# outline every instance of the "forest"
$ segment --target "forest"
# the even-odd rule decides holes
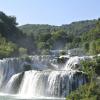
[[[0,13],[0,58],[5,57],[16,56],[20,56],[20,54],[25,54],[25,53],[30,55],[39,54],[49,54],[50,52],[50,50],[55,50],[57,49],[66,50],[74,48],[83,48],[83,49],[86,53],[87,54],[99,54],[100,52],[100,19],[89,20],[83,21],[73,22],[70,24],[66,24],[61,26],[57,26],[42,24],[28,24],[20,26],[18,26],[18,24],[16,21],[16,17],[14,16],[7,16],[5,13],[1,12]]]

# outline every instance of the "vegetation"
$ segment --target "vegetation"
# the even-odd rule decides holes
[[[84,21],[74,22],[68,25],[57,26],[45,25],[39,25],[29,24],[18,27],[17,24],[18,24],[16,21],[16,17],[12,16],[8,16],[2,12],[0,12],[0,58],[14,56],[18,56],[22,55],[26,56],[26,54],[49,54],[49,50],[54,49],[64,49],[79,48],[83,48],[86,53],[92,55],[100,54],[100,19],[96,20],[88,20]],[[100,92],[99,93],[98,89],[100,90],[100,88],[94,79],[95,79],[95,75],[100,75],[100,57],[96,57],[94,61],[90,62],[83,62],[82,65],[83,65],[82,70],[88,74],[88,76],[89,82],[86,84],[82,86],[81,86],[76,90],[70,94],[67,98],[67,100],[100,100],[97,98],[100,98]],[[31,69],[31,68],[30,64],[29,66],[25,66],[25,70],[27,70]],[[30,62],[30,59],[28,58],[25,59],[29,62]],[[66,53],[64,52],[60,53],[62,54],[62,55]]]
[[[57,26],[46,25],[42,25],[36,24],[38,25],[30,24],[25,25],[18,27],[17,26],[16,17],[12,16],[8,16],[2,12],[0,12],[0,58],[12,56],[20,56],[21,54],[25,54],[26,51],[28,55],[29,54],[47,54],[51,53],[49,51],[53,49],[65,49],[79,48],[83,48],[86,53],[89,54],[94,54],[92,55],[99,54],[100,52],[100,19],[96,20],[90,20],[75,22],[72,23],[67,25]],[[23,48],[24,50],[21,49]]]
[[[8,57],[9,55],[13,54],[16,49],[16,45],[15,44],[11,42],[6,40],[4,37],[0,36],[0,58],[4,57]]]
[[[76,90],[70,93],[71,94],[67,96],[66,100],[99,100],[100,96],[100,83],[98,83],[96,79],[96,77],[98,74],[99,76],[98,71],[100,71],[100,57],[96,57],[93,61],[86,61],[82,62],[82,67],[83,69],[81,70],[87,73],[89,82],[86,84],[81,86]],[[100,82],[100,80],[98,81]]]
[[[67,100],[99,100],[100,96],[99,97],[100,93],[97,93],[100,91],[97,91],[98,87],[95,82],[90,82],[92,83],[86,84],[85,85],[78,87],[80,88],[70,94],[66,99]],[[99,88],[100,90],[100,87]]]
[[[82,39],[83,45],[85,43],[84,47],[86,51],[90,54],[95,54],[93,55],[100,53],[100,19],[98,19],[98,21],[96,23],[96,27],[95,28],[90,30],[90,31],[83,34]]]
[[[37,50],[41,50],[40,49],[44,51],[44,49],[50,50],[51,49],[62,49],[66,48],[69,49],[78,47],[82,47],[83,46],[82,43],[83,45],[82,40],[82,35],[87,32],[88,32],[92,29],[95,28],[97,20],[86,20],[88,21],[84,21],[74,22],[68,25],[57,26],[43,25],[39,25],[29,24],[21,26],[18,28],[20,29],[28,36],[32,36],[34,37],[34,41],[36,44]]]
[[[34,40],[36,44],[37,50],[42,49],[40,50],[48,49],[46,50],[55,49],[66,49],[79,48],[83,48],[86,53],[88,54],[92,54],[94,55],[100,53],[100,21],[99,19],[97,20],[92,20],[88,21],[90,20],[84,21],[74,22],[68,25],[57,26],[43,25],[38,25],[30,24],[24,25],[19,27],[24,33],[25,34],[29,36],[31,36],[31,34],[34,38]]]
[[[19,50],[19,55],[26,55],[27,53],[27,49],[20,47]]]
[[[16,18],[17,17],[12,16],[8,16],[2,12],[0,12],[0,58],[13,56],[17,56],[21,53],[19,53],[21,47],[22,48],[27,49],[27,51],[30,55],[30,51],[31,52],[33,51],[35,47],[34,45],[33,38],[25,35],[22,31],[18,29],[16,25],[17,25]]]

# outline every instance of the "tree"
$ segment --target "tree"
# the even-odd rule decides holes
[[[96,40],[96,51],[99,55],[100,51],[100,39]]]
[[[95,41],[92,41],[90,44],[89,49],[89,53],[95,55],[97,53],[96,50],[96,45]]]
[[[20,56],[25,55],[27,54],[27,49],[25,48],[20,47],[19,50],[19,55],[22,55]]]
[[[59,39],[63,40],[64,38],[64,41],[67,37],[67,35],[65,31],[61,30],[55,32],[54,33],[53,31],[52,36],[54,40],[59,40]]]
[[[86,53],[87,52],[89,51],[89,43],[87,42],[86,41],[83,45],[83,47]]]

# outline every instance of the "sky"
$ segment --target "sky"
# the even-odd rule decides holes
[[[18,21],[19,25],[28,24],[44,24],[57,25],[68,24],[75,21],[85,20],[96,19],[100,17],[100,0],[0,0],[0,11],[2,11],[8,15],[16,16],[17,19],[17,23]]]

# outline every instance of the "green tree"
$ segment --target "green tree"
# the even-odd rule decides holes
[[[99,55],[100,51],[100,39],[96,40],[96,51]]]
[[[95,55],[97,53],[96,50],[96,45],[95,41],[92,41],[90,44],[89,49],[89,53]]]
[[[89,51],[89,43],[87,42],[86,41],[83,45],[83,47],[86,53],[87,52]]]
[[[63,40],[64,38],[64,41],[67,37],[67,35],[65,31],[61,30],[51,33],[54,40],[59,40],[59,39]]]
[[[20,47],[19,50],[19,55],[21,55],[22,56],[27,54],[27,49],[25,48]]]

